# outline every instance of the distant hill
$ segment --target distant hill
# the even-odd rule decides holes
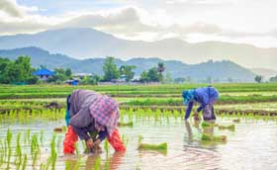
[[[252,68],[251,71],[256,74],[259,75],[263,76],[266,80],[269,79],[269,78],[277,75],[277,71],[276,70],[261,68]]]
[[[156,57],[162,58],[168,60],[178,60],[187,63],[199,63],[199,61],[208,61],[209,59],[220,60],[228,60],[233,61],[247,67],[259,67],[264,66],[277,69],[277,48],[258,48],[254,46],[245,44],[239,44],[220,42],[205,42],[192,44],[178,39],[166,39],[159,41],[152,42],[136,41],[131,41],[118,38],[112,35],[88,28],[66,28],[68,29],[50,30],[34,34],[25,34],[9,36],[0,36],[0,49],[10,49],[34,46],[44,49],[52,53],[59,53],[78,58],[78,59],[103,57],[108,56],[114,56],[125,60],[137,57],[149,58]]]
[[[169,61],[162,60],[158,58],[135,58],[125,61],[119,59],[115,59],[118,66],[125,65],[134,65],[137,67],[135,70],[137,77],[143,71],[156,66],[158,62],[164,62],[166,68],[166,72],[169,72],[173,78],[186,77],[190,76],[193,81],[206,81],[210,76],[213,80],[222,81],[226,81],[225,82],[230,80],[242,82],[250,82],[254,80],[254,74],[249,70],[240,66],[233,62],[229,61],[210,61],[192,65],[186,64],[180,61],[171,60]],[[103,75],[102,67],[104,62],[104,58],[87,59],[81,60],[75,59],[65,55],[59,54],[52,54],[42,49],[34,47],[25,47],[27,48],[22,48],[10,50],[0,50],[0,57],[5,57],[9,58],[13,60],[20,55],[27,55],[31,57],[31,62],[34,67],[39,67],[40,65],[44,65],[50,69],[63,67],[64,68],[70,68],[76,73],[95,73],[101,75]]]
[[[66,65],[71,64],[69,63],[79,62],[79,60],[71,58],[65,55],[57,54],[50,54],[49,52],[39,48],[35,47],[27,47],[25,48],[21,48],[10,50],[0,50],[0,57],[6,57],[10,59],[15,60],[18,56],[23,55],[27,55],[31,57],[31,61],[33,66],[35,67],[39,67],[40,65],[44,65],[51,69],[54,68],[64,67]]]

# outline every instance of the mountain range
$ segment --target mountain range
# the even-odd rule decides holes
[[[125,60],[117,59],[115,60],[118,67],[122,65],[132,65],[136,66],[135,72],[138,77],[141,72],[148,69],[152,67],[156,67],[159,62],[163,62],[166,68],[166,72],[170,74],[172,78],[184,78],[189,76],[192,81],[201,82],[205,82],[208,78],[212,78],[214,81],[227,82],[225,81],[246,82],[253,82],[255,74],[249,70],[231,61],[226,60],[220,61],[215,61],[209,60],[209,61],[197,64],[187,64],[180,61],[174,60],[164,60],[157,58],[131,58],[133,59]],[[20,48],[8,50],[0,50],[0,57],[8,58],[12,60],[16,59],[19,55],[26,55],[31,57],[31,62],[33,66],[37,68],[41,65],[43,65],[50,69],[59,68],[70,68],[76,73],[95,73],[99,75],[103,75],[102,67],[104,62],[104,58],[82,59],[83,60],[70,57],[66,55],[58,54],[53,54],[47,51],[37,47],[27,47],[23,48]]]
[[[277,70],[277,48],[259,48],[251,45],[220,42],[213,42],[189,43],[179,39],[174,38],[151,42],[139,41],[132,41],[118,38],[112,35],[89,28],[68,28],[64,29],[50,30],[33,34],[25,34],[4,36],[0,36],[0,50],[35,46],[48,51],[51,53],[58,53],[74,57],[78,59],[99,58],[107,56],[113,56],[125,60],[136,57],[151,58],[156,57],[168,60],[176,60],[192,64],[207,61],[211,59],[218,61],[221,60],[228,60],[236,62],[245,67],[253,67],[257,68],[261,67],[265,67]]]

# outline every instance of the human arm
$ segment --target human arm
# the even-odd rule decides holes
[[[71,118],[69,124],[70,122],[70,124],[81,140],[86,140],[86,141],[90,138],[88,134],[88,131],[89,133],[93,124],[93,119],[90,114],[89,111],[89,109],[81,109],[78,113]]]
[[[193,101],[190,101],[188,104],[188,106],[186,110],[185,119],[186,121],[190,116],[190,114],[193,107]]]
[[[108,136],[108,132],[106,127],[104,131],[100,131],[98,134],[98,139],[96,139],[102,141]]]
[[[94,132],[90,132],[90,136],[91,135],[89,140],[86,141],[86,144],[88,148],[92,148],[96,146],[97,144],[99,147],[100,143],[108,136],[108,134],[106,127],[104,131],[100,131],[98,134],[98,138],[94,141],[93,142],[94,136],[95,138]]]
[[[66,110],[65,119],[66,125],[68,128],[69,124],[70,118],[69,110]]]
[[[201,112],[205,107],[206,105],[205,104],[201,104],[197,109],[197,112]]]

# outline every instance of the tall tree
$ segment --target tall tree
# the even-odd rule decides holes
[[[147,71],[142,72],[141,76],[140,81],[145,82],[157,82],[161,81],[161,77],[159,73],[157,68],[155,67],[152,68]]]
[[[136,68],[136,66],[130,65],[124,65],[119,68],[121,69],[119,69],[121,77],[123,75],[124,75],[127,82],[128,82],[134,77],[135,73],[135,72],[132,70]]]
[[[149,82],[150,80],[148,76],[148,72],[147,71],[143,71],[140,76],[140,81],[143,82]]]
[[[261,83],[262,81],[262,76],[258,75],[255,76],[255,80],[257,83]]]
[[[19,56],[15,61],[11,61],[7,59],[1,59],[0,62],[0,83],[10,84],[11,83],[32,83],[30,84],[36,83],[37,79],[36,77],[32,75],[32,73],[34,70],[31,66],[30,59],[31,61],[30,57],[26,56]]]
[[[120,75],[119,70],[117,68],[117,64],[116,66],[115,59],[112,57],[107,57],[104,62],[103,68],[104,74],[104,80],[107,81],[111,81],[113,79],[118,79]]]
[[[158,71],[160,75],[165,71],[164,63],[163,62],[159,62],[158,65]]]
[[[71,69],[69,68],[68,67],[65,71],[65,75],[68,77],[71,77],[72,73]]]
[[[277,82],[277,75],[272,77],[269,79],[269,82]]]

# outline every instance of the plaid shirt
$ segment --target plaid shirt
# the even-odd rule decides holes
[[[104,129],[102,128],[106,127],[109,135],[111,135],[117,125],[119,117],[119,110],[117,102],[113,99],[107,96],[103,95],[99,95],[96,100],[96,101],[91,104],[90,108],[90,112],[93,117],[95,120],[95,128],[99,130]]]

